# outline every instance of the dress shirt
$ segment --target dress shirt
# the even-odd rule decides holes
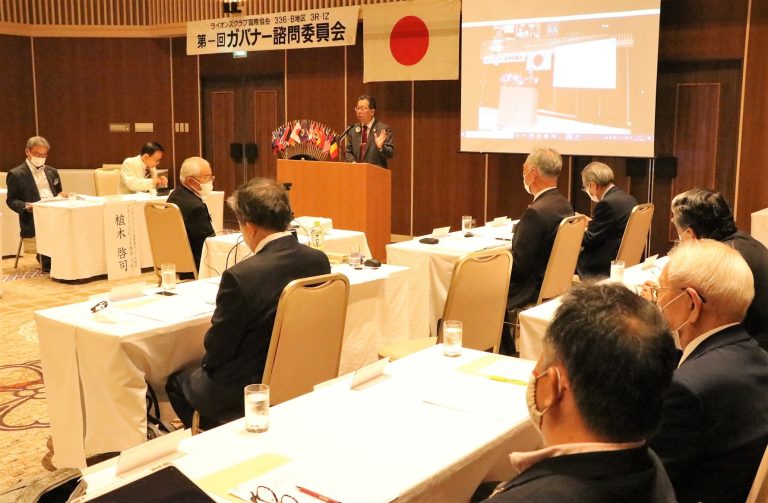
[[[711,336],[725,329],[740,324],[736,322],[717,327],[702,334],[697,337],[690,342],[684,349],[678,365],[678,369],[695,349],[702,343]]]
[[[283,232],[279,232],[273,233],[267,236],[260,241],[257,245],[254,251],[254,255],[258,253],[270,242],[275,240],[293,234],[289,231],[285,231]]]
[[[38,168],[31,164],[27,158],[26,162],[33,176],[41,199],[46,199],[54,197],[49,181],[44,170],[44,166]]]

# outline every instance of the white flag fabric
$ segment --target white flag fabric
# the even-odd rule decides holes
[[[443,80],[456,80],[459,76],[459,37],[461,0],[416,0],[403,2],[363,6],[364,64],[363,82],[380,81]]]

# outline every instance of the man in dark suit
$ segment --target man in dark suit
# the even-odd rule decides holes
[[[582,278],[590,276],[609,277],[611,261],[616,259],[627,223],[632,210],[637,204],[637,200],[613,184],[614,176],[610,167],[603,163],[597,162],[592,162],[584,168],[581,174],[583,189],[595,204],[592,220],[589,223],[583,239],[581,252],[578,260],[577,269],[578,273]]]
[[[768,356],[748,334],[741,323],[753,296],[752,275],[746,262],[735,249],[713,240],[703,239],[683,242],[669,253],[669,260],[660,277],[660,287],[651,289],[669,325],[677,335],[683,352],[669,392],[665,398],[660,427],[650,443],[663,462],[681,503],[698,502],[745,502],[768,441]]]
[[[221,279],[211,326],[204,338],[205,354],[200,365],[177,372],[169,377],[166,388],[170,402],[185,426],[190,426],[194,409],[199,410],[202,420],[221,423],[244,416],[243,387],[249,384],[261,382],[269,346],[279,298],[284,288],[291,280],[330,273],[330,263],[324,253],[299,243],[287,229],[292,217],[287,194],[283,187],[271,180],[253,179],[239,187],[229,203],[238,220],[245,242],[255,254],[225,271]]]
[[[513,264],[507,303],[507,310],[517,309],[536,302],[542,283],[548,261],[560,222],[565,218],[574,215],[572,207],[556,188],[557,179],[562,167],[562,160],[560,155],[555,149],[538,147],[528,156],[523,166],[523,182],[526,192],[534,196],[534,201],[524,212],[515,228],[512,243]]]
[[[748,234],[737,229],[730,206],[721,193],[707,189],[695,188],[679,194],[673,199],[671,207],[673,222],[681,240],[705,238],[713,239],[724,243],[738,251],[748,264],[754,279],[754,298],[747,311],[744,321],[745,328],[764,350],[768,351],[768,249],[760,242]]]
[[[362,95],[358,99],[355,111],[359,124],[355,124],[349,134],[345,149],[345,158],[347,162],[366,162],[387,168],[387,160],[394,156],[394,146],[392,142],[392,133],[388,126],[375,118],[376,102],[374,96]]]
[[[530,419],[542,435],[546,447],[537,451],[510,454],[511,469],[517,476],[500,485],[483,484],[476,494],[476,500],[491,487],[496,486],[495,494],[487,501],[502,503],[527,502],[675,502],[674,491],[661,463],[645,442],[657,426],[661,412],[663,399],[670,384],[676,359],[674,344],[662,315],[655,306],[620,285],[609,284],[576,287],[566,294],[545,336],[543,352],[534,369],[526,393]]]
[[[11,209],[19,214],[20,232],[22,238],[35,238],[35,232],[32,203],[48,198],[53,198],[60,194],[66,198],[66,193],[62,191],[62,184],[57,170],[53,167],[46,164],[46,160],[50,147],[49,141],[40,136],[33,136],[27,142],[25,152],[27,158],[25,162],[9,171],[6,178],[7,190],[7,204]],[[44,272],[50,271],[50,257],[38,255],[38,259]]]
[[[206,238],[215,235],[208,209],[202,198],[208,195],[213,189],[214,178],[209,162],[200,157],[192,157],[185,160],[181,166],[179,178],[182,183],[168,197],[167,202],[178,206],[182,214],[187,235],[196,267],[199,271],[202,251]]]

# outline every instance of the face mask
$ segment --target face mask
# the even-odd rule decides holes
[[[586,192],[591,201],[595,202],[596,203],[600,202],[600,201],[597,196],[590,193],[588,189],[587,190]]]
[[[29,160],[32,165],[37,168],[41,168],[45,165],[46,159],[45,157],[40,157],[30,156]]]
[[[201,183],[200,186],[200,193],[202,196],[206,196],[210,194],[212,192],[213,188],[213,183],[214,182],[210,181],[209,182]]]
[[[680,341],[680,337],[679,330],[683,328],[684,326],[688,324],[689,320],[687,318],[683,323],[679,325],[676,329],[671,331],[674,341],[676,349],[682,349]],[[688,292],[682,292],[682,293],[667,303],[662,307],[660,309],[663,314],[664,309],[670,305],[682,296]]]
[[[684,236],[689,233],[690,230],[691,232],[691,228],[690,227],[681,233],[678,233],[678,237],[681,242],[685,240],[687,240]]]
[[[524,173],[523,176],[523,182],[524,188],[527,193],[531,195],[533,195],[533,194],[529,186],[526,182]]]
[[[534,373],[529,380],[526,391],[526,401],[530,420],[541,435],[541,427],[543,416],[549,409],[549,407],[539,411],[536,402],[536,383],[546,372],[546,371],[536,376]],[[555,371],[558,381],[557,385],[558,393],[560,388],[560,375],[558,367],[552,367]]]

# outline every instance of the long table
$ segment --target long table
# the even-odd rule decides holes
[[[34,203],[34,213],[38,252],[52,257],[50,278],[66,280],[79,280],[107,274],[103,217],[106,198],[95,197],[74,201],[58,200]],[[144,204],[151,201],[164,202],[168,197],[151,197],[146,194],[135,194],[109,197],[123,201],[136,202],[130,206],[136,226],[136,239],[139,251],[140,268],[152,267],[153,263],[144,214]],[[216,191],[205,198],[216,231],[222,230],[224,192]]]
[[[454,232],[440,238],[438,244],[432,245],[419,242],[424,235],[408,241],[387,245],[387,263],[411,267],[419,278],[418,283],[421,290],[417,297],[421,299],[427,299],[428,306],[423,306],[428,309],[430,333],[436,335],[437,321],[442,315],[455,263],[461,256],[467,253],[492,248],[500,248],[511,249],[512,227],[514,221],[500,226],[488,225],[470,230],[474,237],[466,237],[464,232]]]
[[[242,238],[242,233],[223,234],[208,238],[205,243],[202,251],[199,278],[205,278],[219,276],[225,269],[250,256],[250,251]],[[370,250],[364,232],[338,229],[332,229],[326,232],[324,240],[324,249],[329,252],[344,254],[348,254],[353,251],[357,251],[370,258]],[[306,235],[299,233],[298,238],[301,243],[308,244],[309,240]]]
[[[209,326],[218,287],[218,278],[178,284],[178,296],[168,298],[152,295],[111,305],[109,310],[93,314],[89,309],[96,301],[74,304],[35,312],[55,455],[55,466],[84,467],[86,456],[125,449],[146,440],[146,381],[157,390],[162,390],[168,375],[184,367],[198,362],[204,353],[203,337]],[[347,275],[351,283],[340,369],[344,373],[376,360],[379,346],[423,333],[427,321],[410,318],[410,310],[413,276],[406,267],[385,266],[380,270],[355,270],[345,265],[333,269]],[[142,303],[157,312],[167,313],[158,320],[127,313],[125,309],[142,309]]]
[[[541,355],[544,337],[557,309],[561,304],[561,299],[558,297],[520,312],[519,318],[520,330],[520,357],[535,360]],[[657,281],[661,271],[668,259],[664,257],[657,260],[639,264],[625,270],[623,284],[634,291],[647,280]]]
[[[385,372],[390,377],[361,391],[351,390],[348,377],[271,408],[269,431],[258,434],[246,433],[242,419],[182,441],[180,448],[182,456],[171,462],[219,501],[240,501],[223,497],[228,490],[236,487],[251,488],[264,483],[279,495],[289,493],[301,501],[316,501],[295,491],[300,484],[340,501],[372,503],[398,501],[466,502],[482,480],[503,480],[509,478],[511,469],[507,454],[514,451],[528,451],[539,447],[542,441],[529,421],[525,400],[525,386],[488,379],[490,369],[504,367],[518,379],[527,381],[533,366],[532,362],[465,349],[459,358],[443,357],[441,344],[389,364]],[[115,475],[115,459],[85,470],[89,497],[126,481]],[[127,478],[147,473],[150,463]]]

